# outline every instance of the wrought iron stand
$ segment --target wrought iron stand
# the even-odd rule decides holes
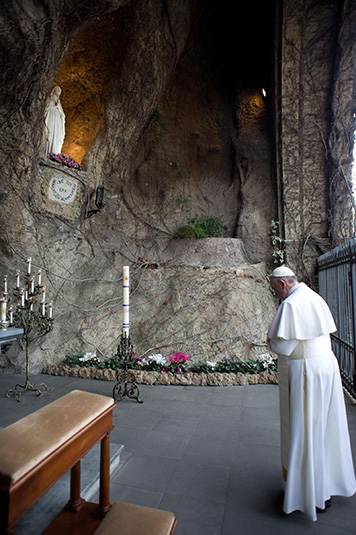
[[[114,387],[113,392],[113,397],[115,402],[121,401],[126,396],[132,399],[136,399],[138,403],[143,403],[139,396],[139,389],[135,381],[134,373],[128,369],[132,361],[133,347],[130,336],[127,337],[126,333],[121,335],[118,347],[118,354],[120,362],[122,362],[124,369],[118,373],[117,377],[118,381]]]
[[[35,391],[38,397],[42,394],[40,387],[48,391],[50,390],[45,383],[38,384],[30,382],[30,362],[29,347],[31,342],[50,332],[53,328],[53,319],[46,314],[44,303],[39,303],[36,298],[43,293],[43,286],[38,285],[31,288],[30,279],[29,275],[25,275],[25,296],[22,301],[22,304],[18,303],[13,315],[13,325],[23,328],[23,338],[25,342],[26,368],[25,385],[16,384],[14,389],[8,390],[5,394],[6,397],[16,397],[20,402],[22,393],[29,391]],[[20,293],[17,287],[14,291],[15,297],[20,297]]]

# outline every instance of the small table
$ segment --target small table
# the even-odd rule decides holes
[[[0,330],[0,354],[2,354],[2,346],[5,346],[17,340],[23,333],[24,332],[22,328],[14,328],[12,327],[4,330]]]

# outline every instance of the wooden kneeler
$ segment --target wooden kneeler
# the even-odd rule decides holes
[[[93,533],[104,515],[110,508],[109,496],[110,486],[110,433],[113,427],[112,420],[112,412],[115,405],[112,398],[81,391],[75,390],[0,431],[0,534],[13,535],[19,520],[38,500],[48,490],[69,470],[71,470],[71,491],[67,509],[64,513],[66,523],[76,524],[78,517],[87,517],[83,524],[87,526],[92,522],[92,531],[83,531],[83,533]],[[100,465],[100,481],[99,504],[91,504],[80,498],[80,459],[99,442],[101,442]],[[60,518],[55,520],[49,533],[59,533],[68,535],[71,531],[67,525],[64,531],[55,527]]]
[[[173,513],[156,509],[119,502],[115,502],[94,533],[94,535],[173,535],[175,531],[177,523]]]

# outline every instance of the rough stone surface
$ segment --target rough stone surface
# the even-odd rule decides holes
[[[147,265],[131,269],[130,332],[135,352],[142,356],[160,353],[166,358],[178,351],[189,355],[192,361],[219,360],[225,356],[241,358],[255,357],[267,352],[266,334],[276,309],[277,303],[268,287],[265,264],[252,265],[247,264],[233,268],[199,268],[183,266],[150,269]],[[71,282],[61,279],[57,291],[64,297],[63,307],[57,301],[53,331],[42,340],[40,345],[31,355],[31,372],[39,371],[45,363],[61,363],[66,354],[75,355],[96,351],[99,358],[109,358],[116,353],[122,322],[122,281],[119,277],[121,266],[112,266],[106,262],[100,263],[102,269],[90,285],[79,280],[86,279],[85,270],[76,272],[79,282]],[[24,365],[24,354],[15,343],[1,361],[1,365],[7,369],[14,366],[21,371]],[[67,250],[67,263],[73,254],[77,255],[78,251],[70,249],[69,244],[60,242],[61,251]],[[52,298],[50,288],[47,297]]]
[[[170,372],[166,373],[138,371],[134,370],[135,381],[137,384],[154,385],[216,386],[230,386],[254,384],[278,384],[278,374],[275,372],[262,372],[258,374],[228,373],[187,373],[174,375]],[[77,367],[71,368],[67,366],[50,364],[44,367],[42,373],[50,375],[60,375],[76,377],[82,377],[101,380],[117,381],[117,372],[107,369],[103,370],[92,367],[83,368]]]
[[[284,3],[283,8],[280,84],[282,89],[280,94],[281,110],[279,117],[281,132],[280,176],[281,205],[279,218],[283,221],[287,259],[297,274],[307,282],[317,287],[315,257],[325,252],[331,246],[330,235],[332,231],[333,244],[337,244],[354,234],[354,229],[350,229],[352,199],[351,168],[355,123],[352,113],[354,97],[354,84],[355,38],[351,38],[356,18],[356,4],[346,3],[316,1],[298,2],[292,0]]]
[[[265,334],[276,305],[264,278],[271,255],[270,219],[280,219],[289,263],[306,282],[315,282],[315,257],[331,244],[329,232],[341,240],[345,233],[337,230],[347,219],[342,207],[348,192],[353,120],[356,9],[354,3],[316,0],[225,4],[200,0],[60,0],[50,0],[36,9],[27,1],[8,3],[0,37],[2,57],[0,159],[3,165],[0,189],[0,262],[13,288],[15,270],[23,270],[27,256],[32,256],[33,266],[43,270],[49,297],[54,301],[55,323],[53,332],[31,347],[31,371],[36,372],[47,362],[59,363],[66,353],[93,351],[108,358],[115,350],[121,330],[122,265],[132,266],[132,337],[138,353],[185,351],[197,359],[212,359],[231,354],[246,357],[265,350]],[[63,87],[62,102],[66,116],[65,151],[82,162],[87,174],[81,205],[70,218],[64,207],[51,211],[41,185],[40,162],[44,107],[54,81]],[[226,226],[225,238],[239,245],[223,252],[227,242],[216,242],[215,251],[196,250],[197,243],[190,244],[191,251],[171,240],[177,228],[196,215],[222,217]],[[24,349],[15,344],[1,360],[0,371],[23,371]],[[94,205],[95,188],[102,183],[108,189],[108,202],[99,212]]]
[[[242,240],[230,238],[209,238],[196,240],[191,238],[181,239],[176,238],[167,241],[166,247],[162,241],[161,250],[154,249],[150,256],[150,261],[169,266],[185,265],[188,266],[210,268],[217,268],[234,267],[247,264],[248,260],[244,251],[244,246]]]

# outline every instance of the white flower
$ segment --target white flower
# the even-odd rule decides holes
[[[262,364],[265,369],[272,365],[275,359],[268,353],[261,355],[258,356],[258,361],[262,363]]]
[[[93,352],[87,352],[83,357],[79,357],[79,360],[83,362],[85,362],[95,358],[96,360],[100,361],[100,359],[96,356],[96,352],[95,351]]]
[[[211,367],[213,368],[215,367],[217,363],[215,362],[206,361],[206,364]]]
[[[166,359],[160,354],[154,354],[156,355],[151,355],[146,358],[143,358],[142,361],[146,365],[151,363],[152,361],[156,363],[161,365],[165,365],[166,363]]]

